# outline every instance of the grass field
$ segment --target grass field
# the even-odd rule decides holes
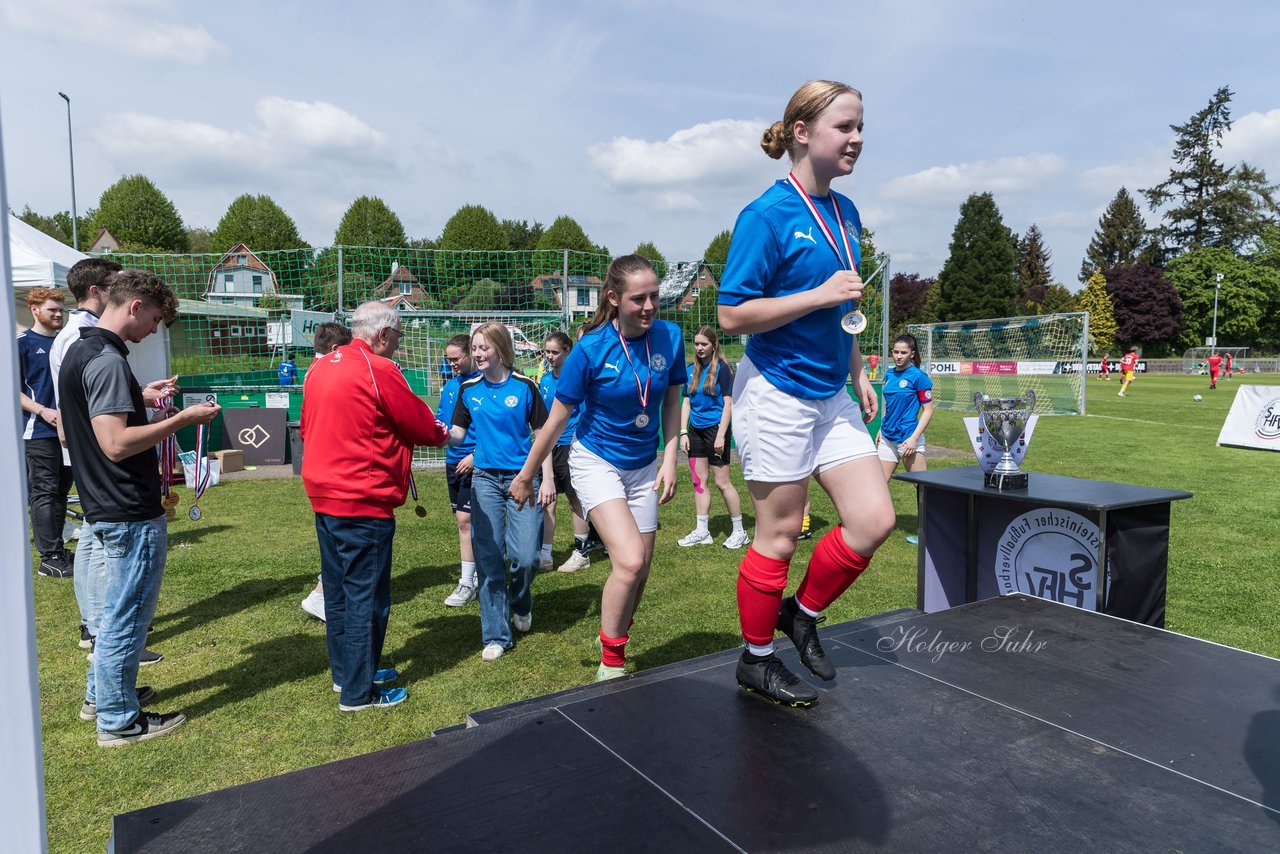
[[[585,683],[593,678],[600,589],[607,561],[573,575],[550,573],[536,579],[533,631],[499,662],[482,663],[477,605],[448,610],[441,602],[456,582],[457,540],[440,473],[417,477],[431,513],[422,521],[403,508],[395,546],[393,606],[385,659],[398,665],[411,699],[393,711],[342,715],[330,687],[322,624],[306,616],[297,605],[315,579],[319,559],[312,518],[299,480],[225,482],[204,498],[205,521],[173,523],[165,582],[150,644],[167,659],[142,671],[139,681],[159,691],[154,710],[186,710],[190,721],[174,736],[120,750],[97,749],[92,724],[78,720],[85,669],[71,582],[35,578],[37,630],[50,850],[57,852],[103,851],[113,814],[428,737],[435,728],[461,723],[468,712]],[[1038,428],[1024,465],[1027,470],[1190,490],[1196,498],[1173,504],[1168,601],[1169,629],[1280,657],[1280,602],[1275,583],[1276,545],[1280,538],[1280,457],[1214,445],[1235,389],[1230,382],[1209,393],[1204,377],[1139,376],[1127,398],[1116,397],[1118,382],[1089,381],[1088,417],[1045,419]],[[739,555],[716,546],[682,550],[674,544],[693,524],[692,492],[686,479],[674,503],[664,508],[654,569],[628,648],[635,668],[643,669],[738,645],[734,586]],[[891,488],[899,514],[898,530],[880,551],[871,569],[828,614],[833,623],[915,604],[916,550],[903,540],[916,523],[914,490],[897,482]],[[959,412],[940,412],[928,436],[930,447],[968,449]],[[833,525],[831,505],[814,489],[815,526]],[[717,497],[713,506],[712,532],[721,541],[730,527]],[[815,542],[801,543],[796,565],[802,565]],[[959,456],[934,465],[968,465],[971,458]],[[562,501],[560,545],[569,539]]]

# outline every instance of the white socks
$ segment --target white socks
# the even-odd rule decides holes
[[[731,521],[734,533],[740,532],[744,531],[743,526],[742,516],[740,515],[735,517],[731,517]]]
[[[461,583],[472,587],[476,586],[476,563],[473,561],[463,561],[461,564]]]
[[[698,533],[709,533],[709,516],[700,516],[696,516],[696,526],[695,531]]]

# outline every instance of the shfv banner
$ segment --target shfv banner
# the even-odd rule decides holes
[[[1255,448],[1280,452],[1280,386],[1240,385],[1218,438],[1218,444]]]

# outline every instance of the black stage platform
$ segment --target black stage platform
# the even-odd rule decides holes
[[[785,709],[735,688],[734,650],[473,715],[473,726],[391,749],[115,817],[115,853],[442,851],[958,851],[1280,851],[1280,661],[1047,601],[1016,595],[926,615],[909,610],[830,627],[822,637],[840,672],[812,710]]]

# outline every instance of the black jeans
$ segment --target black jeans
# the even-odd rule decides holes
[[[57,438],[27,439],[25,445],[30,513],[35,547],[42,556],[50,556],[61,551],[63,547],[62,534],[66,518],[67,498],[72,482],[71,468],[63,463],[61,446]]]

